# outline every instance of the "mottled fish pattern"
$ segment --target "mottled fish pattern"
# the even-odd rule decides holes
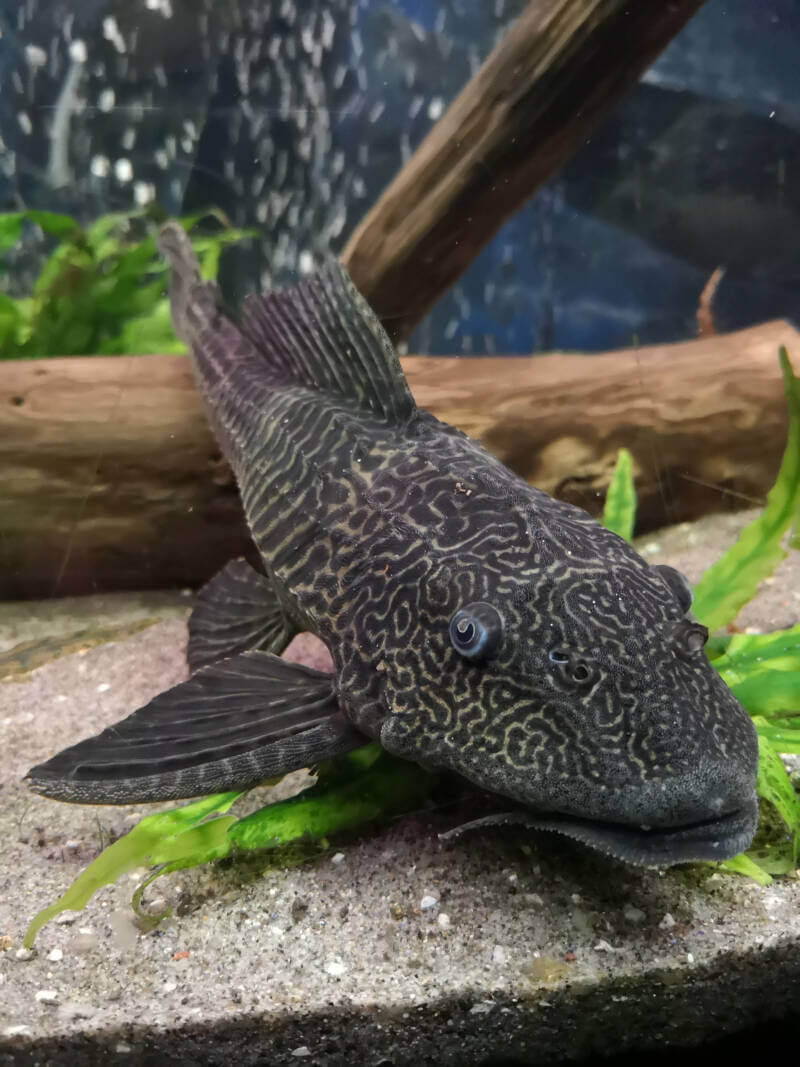
[[[690,615],[691,593],[680,573],[647,564],[630,546],[579,510],[532,488],[463,434],[415,406],[391,342],[336,260],[291,289],[248,297],[236,318],[222,309],[216,287],[200,280],[191,246],[178,225],[163,229],[159,244],[171,267],[170,292],[174,327],[187,343],[213,428],[237,476],[242,502],[266,573],[259,575],[241,560],[228,565],[202,592],[189,626],[191,678],[99,736],[75,745],[29,773],[33,789],[61,800],[114,803],[181,797],[241,787],[375,740],[393,754],[452,771],[518,804],[504,819],[560,832],[633,863],[657,864],[730,857],[750,843],[758,817],[754,788],[757,748],[753,725],[704,656],[706,632]],[[277,656],[299,629],[314,631],[331,649],[333,676],[284,663]]]

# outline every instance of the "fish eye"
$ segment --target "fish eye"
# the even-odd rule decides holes
[[[479,602],[458,609],[450,620],[449,629],[450,641],[455,650],[464,658],[473,661],[485,661],[495,656],[502,642],[503,632],[503,620],[499,611],[491,604]]]
[[[685,576],[679,571],[671,566],[658,564],[653,566],[653,568],[675,597],[684,613],[688,612],[691,606],[693,597],[691,586]]]

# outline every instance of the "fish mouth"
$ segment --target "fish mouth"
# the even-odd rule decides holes
[[[675,826],[659,827],[636,826],[620,823],[598,821],[550,812],[538,813],[521,808],[480,818],[454,828],[441,835],[444,840],[456,838],[466,831],[492,825],[513,824],[565,835],[609,856],[636,865],[648,867],[664,867],[686,862],[701,861],[721,861],[736,856],[749,846],[755,833],[758,819],[757,797],[755,791],[748,802],[720,816]]]

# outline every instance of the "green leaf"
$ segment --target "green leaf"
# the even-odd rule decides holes
[[[87,244],[97,253],[98,249],[102,247],[105,240],[113,231],[120,230],[123,234],[129,231],[131,222],[136,219],[142,218],[145,213],[144,209],[109,213],[100,217],[86,228],[86,236]]]
[[[768,495],[766,507],[760,516],[742,530],[736,543],[705,572],[694,590],[693,612],[711,631],[730,623],[755,593],[760,581],[769,576],[787,553],[779,543],[800,508],[800,381],[795,377],[785,348],[781,347],[779,354],[789,412],[789,429],[787,442],[777,479]]]
[[[774,631],[764,634],[736,634],[723,638],[719,647],[723,654],[712,657],[713,664],[729,685],[734,685],[756,672],[769,670],[800,671],[800,624],[788,629]]]
[[[171,323],[169,300],[161,299],[151,312],[126,322],[121,331],[101,344],[100,351],[106,354],[170,354],[186,352],[186,346],[175,338]]]
[[[33,298],[0,304],[0,353],[2,358],[30,358],[53,355],[183,352],[186,347],[174,336],[164,295],[166,264],[156,254],[154,232],[164,213],[150,206],[140,210],[108,213],[92,222],[84,232],[71,217],[50,212],[22,212],[0,215],[0,250],[17,242],[26,218],[60,238],[60,242],[46,260],[35,283]],[[215,233],[192,237],[205,277],[216,274],[221,249],[257,232],[231,228],[223,212],[213,209],[182,220],[187,228],[211,218],[222,228]]]
[[[22,229],[22,225],[24,218],[24,213],[20,212],[0,214],[0,253],[1,253],[14,246],[20,238]]]
[[[719,866],[734,873],[738,873],[746,876],[752,879],[762,886],[766,886],[772,884],[772,878],[768,872],[745,853],[742,853],[733,858],[722,862]]]
[[[37,225],[47,234],[63,239],[70,237],[82,231],[76,220],[68,215],[38,210],[26,210],[22,216]]]
[[[21,340],[20,336],[23,324],[23,312],[19,302],[0,292],[0,350],[4,357],[9,357],[15,351]]]
[[[66,892],[53,904],[41,910],[30,923],[23,940],[24,948],[31,948],[41,927],[62,911],[82,909],[97,890],[116,881],[121,874],[143,865],[186,861],[201,862],[201,858],[223,855],[230,846],[226,836],[229,826],[236,821],[234,817],[223,815],[208,822],[203,821],[212,815],[225,812],[242,793],[236,792],[211,796],[181,808],[145,817],[131,831],[104,850],[75,880]]]
[[[418,765],[392,757],[373,746],[368,746],[363,756],[343,757],[342,762],[336,761],[337,772],[289,800],[263,808],[240,820],[229,830],[229,837],[240,848],[247,850],[273,847],[300,839],[318,839],[339,831],[412,810],[420,805],[428,794],[434,777]],[[373,764],[364,770],[361,760],[374,756]]]
[[[241,793],[218,794],[174,810],[145,817],[126,835],[104,850],[57,901],[37,914],[27,929],[23,944],[30,949],[40,928],[62,910],[81,910],[98,889],[115,881],[122,873],[143,865],[162,865],[137,888],[133,903],[137,911],[144,887],[159,875],[224,857],[234,847],[248,851],[267,848],[302,839],[320,839],[331,833],[416,809],[424,801],[435,778],[417,765],[390,756],[373,744],[320,767],[318,783],[294,797],[265,807],[240,820],[225,814]]]
[[[770,742],[776,751],[786,754],[800,754],[800,733],[796,730],[787,730],[778,726],[766,725],[758,730],[759,737]]]
[[[791,834],[796,834],[800,828],[800,800],[797,796],[783,764],[773,744],[765,735],[769,728],[765,720],[759,717],[753,718],[759,734],[759,760],[756,786],[759,796],[769,801],[775,808]]]
[[[636,503],[631,454],[626,448],[620,448],[606,498],[601,523],[609,530],[630,542],[632,538],[635,520]]]
[[[774,841],[764,846],[748,849],[745,855],[768,874],[774,876],[788,875],[796,866],[796,854],[791,840],[785,839],[781,841]]]
[[[767,670],[758,672],[730,686],[734,695],[751,715],[774,716],[781,712],[793,711],[800,708],[800,673],[793,671]],[[800,727],[797,732],[797,743],[800,744]]]

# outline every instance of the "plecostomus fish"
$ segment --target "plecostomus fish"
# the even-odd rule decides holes
[[[233,468],[264,574],[239,559],[227,565],[202,591],[189,623],[189,678],[97,736],[80,742],[29,771],[30,787],[45,796],[77,803],[139,803],[240,789],[351,750],[372,739],[397,756],[450,770],[517,803],[512,814],[488,817],[560,832],[626,861],[650,865],[732,857],[748,845],[755,831],[757,742],[751,720],[710,665],[703,650],[708,634],[690,615],[691,593],[679,571],[646,563],[630,546],[579,510],[530,487],[465,435],[416,407],[389,338],[336,260],[290,289],[247,297],[237,320],[222,308],[217,286],[202,281],[190,242],[178,224],[166,225],[158,242],[169,264],[172,317],[176,333],[187,343],[213,428]],[[331,652],[335,671],[328,675],[278,658],[293,635],[304,629],[319,635]]]

